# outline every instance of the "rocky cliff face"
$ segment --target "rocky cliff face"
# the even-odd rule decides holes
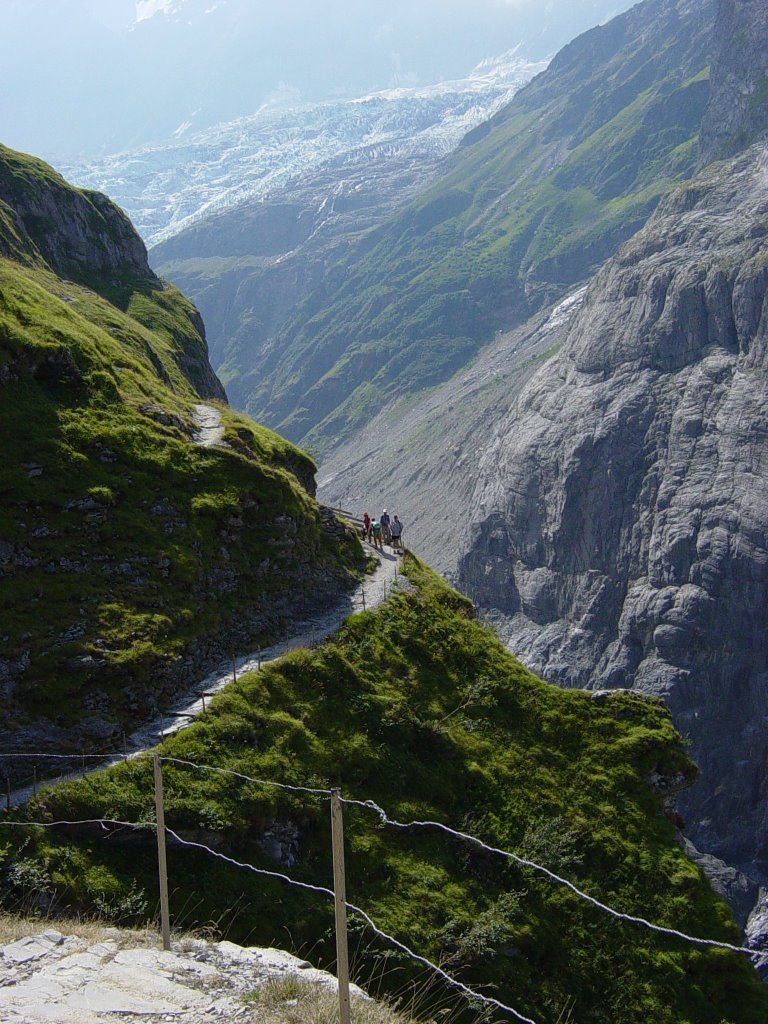
[[[567,326],[584,298],[583,286],[555,305],[547,307],[518,329],[498,335],[473,363],[443,385],[429,390],[417,400],[394,400],[349,441],[339,446],[323,463],[318,482],[319,497],[333,506],[360,512],[367,507],[375,513],[386,507],[405,522],[404,544],[451,580],[455,578],[458,545],[465,529],[481,459],[493,439],[493,424],[501,420],[533,373],[561,346]]]
[[[459,577],[467,591],[496,612],[503,635],[528,664],[554,682],[592,688],[633,687],[664,696],[691,743],[702,777],[683,802],[696,846],[736,863],[768,860],[768,822],[762,766],[768,756],[768,739],[762,724],[768,681],[768,489],[765,472],[768,435],[768,150],[759,144],[726,165],[717,165],[666,201],[651,221],[597,276],[559,354],[532,380],[500,428],[481,469],[482,483],[475,494],[472,529]]]
[[[0,233],[0,255],[42,260],[60,276],[88,283],[93,278],[121,281],[128,277],[151,280],[155,278],[148,265],[145,246],[124,213],[101,193],[75,189],[43,162],[0,146],[0,208],[10,221],[14,231]]]
[[[768,129],[768,7],[763,0],[721,0],[714,33],[715,51],[711,80],[712,96],[709,108],[703,121],[700,142],[703,160],[710,160],[734,154]]]

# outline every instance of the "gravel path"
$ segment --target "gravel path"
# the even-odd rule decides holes
[[[182,695],[171,712],[153,720],[138,729],[127,738],[125,754],[106,755],[103,760],[93,760],[82,769],[70,771],[56,779],[48,779],[38,785],[54,785],[62,781],[74,779],[120,762],[125,757],[134,758],[155,747],[162,738],[174,734],[189,725],[203,710],[205,700],[225,687],[233,678],[233,666],[238,675],[257,670],[262,666],[279,659],[292,650],[308,647],[323,640],[337,631],[346,617],[353,613],[374,608],[381,604],[392,591],[401,585],[400,558],[387,549],[382,553],[366,545],[366,549],[378,559],[378,566],[374,572],[330,609],[297,624],[292,636],[271,646],[242,656],[222,664]],[[14,790],[10,796],[11,806],[19,806],[31,798],[35,791],[31,784]]]
[[[193,406],[193,417],[196,429],[192,439],[194,443],[203,447],[221,446],[225,445],[224,439],[224,427],[222,423],[222,416],[220,410],[212,406],[200,403]]]

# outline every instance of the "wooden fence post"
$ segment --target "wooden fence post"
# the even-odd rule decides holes
[[[171,947],[170,934],[166,848],[162,770],[160,754],[153,754],[154,772],[157,840],[162,936],[164,949],[169,951]]]
[[[232,656],[233,682],[233,683],[237,684],[237,675],[236,658],[234,654]]]
[[[331,814],[335,907],[335,917],[340,1024],[350,1024],[349,962],[348,955],[344,855],[343,821],[342,808],[339,789],[332,789],[331,794]]]
[[[11,810],[11,778],[9,772],[6,776],[6,810],[9,811]]]

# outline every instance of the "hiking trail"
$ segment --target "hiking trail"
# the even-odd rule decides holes
[[[193,443],[203,447],[226,446],[224,439],[224,429],[221,411],[213,406],[201,403],[192,406],[195,429],[192,437]]]
[[[293,635],[267,647],[254,651],[223,663],[180,696],[171,710],[140,727],[126,738],[125,753],[113,755],[52,779],[40,780],[37,787],[55,785],[63,781],[75,779],[145,753],[166,737],[176,733],[193,722],[203,711],[204,703],[233,680],[233,667],[238,677],[277,660],[293,650],[308,647],[325,639],[337,631],[346,617],[354,613],[375,608],[383,602],[392,590],[400,586],[403,580],[399,567],[400,557],[389,552],[378,552],[366,545],[366,549],[377,558],[379,564],[375,571],[326,611],[297,623]],[[35,786],[31,784],[13,790],[10,795],[11,806],[20,806],[35,794]],[[79,756],[73,751],[73,761]]]

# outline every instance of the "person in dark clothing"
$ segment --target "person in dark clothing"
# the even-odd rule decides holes
[[[401,541],[403,526],[397,515],[394,515],[394,519],[391,525],[391,541],[393,550],[403,551]]]

